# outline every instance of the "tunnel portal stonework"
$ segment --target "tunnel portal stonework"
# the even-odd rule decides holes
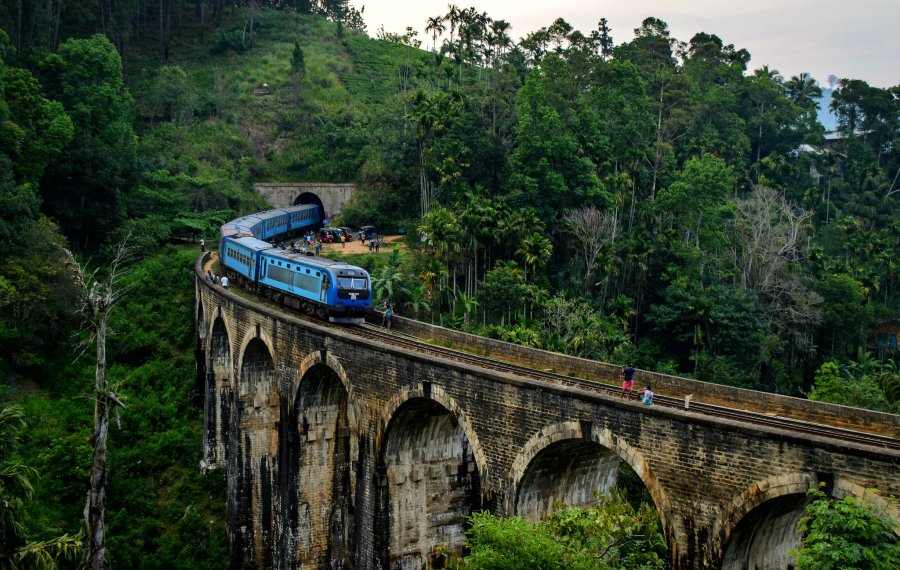
[[[299,204],[316,204],[322,207],[324,217],[329,218],[338,216],[341,212],[351,201],[357,187],[353,184],[325,183],[258,183],[253,186],[263,199],[272,207],[281,208]]]
[[[899,453],[706,417],[690,411],[641,405],[601,394],[542,383],[432,357],[360,338],[347,330],[328,328],[253,302],[204,280],[197,264],[196,295],[198,385],[204,392],[205,431],[201,468],[226,470],[228,527],[234,568],[298,568],[413,569],[442,567],[442,552],[461,550],[467,514],[480,510],[535,519],[547,508],[547,494],[560,494],[568,503],[586,503],[615,480],[615,463],[627,462],[648,489],[663,522],[671,568],[720,568],[726,560],[747,559],[748,543],[728,544],[746,534],[740,525],[759,516],[785,521],[784,504],[800,505],[806,489],[823,481],[835,496],[861,495],[870,487],[892,497],[900,496]]]

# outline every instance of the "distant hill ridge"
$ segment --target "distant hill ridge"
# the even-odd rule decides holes
[[[822,96],[819,100],[818,120],[822,123],[826,131],[834,131],[837,127],[837,123],[836,116],[830,111],[830,107],[832,100],[832,89],[824,87],[822,87]]]

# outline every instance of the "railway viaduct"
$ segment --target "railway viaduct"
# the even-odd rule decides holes
[[[900,451],[706,416],[682,407],[645,406],[598,392],[537,381],[375,342],[348,330],[302,320],[203,280],[200,259],[196,268],[197,381],[204,394],[205,424],[202,469],[224,469],[227,482],[227,512],[232,565],[238,568],[305,568],[411,569],[443,567],[442,551],[461,549],[467,515],[480,509],[534,519],[550,509],[554,500],[583,506],[614,483],[621,467],[627,463],[649,491],[664,527],[671,568],[788,568],[787,550],[796,543],[795,525],[802,512],[807,488],[822,482],[833,496],[863,495],[872,487],[893,498],[900,495]],[[745,402],[817,418],[847,418],[849,409],[788,398],[694,383],[694,396],[737,404]],[[571,359],[497,343],[476,350],[519,353],[548,366],[587,376],[603,371]],[[900,417],[856,411],[851,423],[900,430]],[[674,380],[653,376],[662,393],[677,393]]]

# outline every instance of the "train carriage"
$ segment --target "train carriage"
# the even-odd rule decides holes
[[[232,273],[232,278],[238,278],[240,282],[253,284],[258,281],[258,273],[259,257],[262,252],[272,248],[271,244],[249,236],[227,237],[223,238],[220,254],[221,263]]]
[[[261,253],[258,283],[268,289],[268,293],[278,292],[278,301],[294,308],[333,322],[346,323],[361,323],[370,305],[370,281],[368,273],[361,268],[337,261],[275,249]]]
[[[344,323],[362,323],[371,303],[371,283],[369,275],[364,269],[342,262],[292,252],[278,248],[266,240],[281,235],[317,228],[321,220],[319,208],[313,204],[266,211],[232,220],[221,227],[220,257],[226,273],[236,282],[243,284],[284,304],[333,322]]]
[[[295,231],[303,229],[314,229],[320,225],[321,218],[318,206],[312,205],[295,206],[290,209],[290,230]]]

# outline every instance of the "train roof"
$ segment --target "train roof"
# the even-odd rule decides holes
[[[228,222],[222,226],[223,230],[227,227],[238,228],[242,228],[255,225],[265,220],[287,213],[311,209],[318,209],[318,205],[306,204],[304,205],[299,205],[282,208],[276,208],[257,213],[251,214],[234,219]]]
[[[297,263],[301,262],[314,266],[331,269],[337,271],[343,270],[354,271],[356,270],[365,271],[360,267],[341,261],[315,256],[275,248],[271,251],[267,252],[267,255],[284,259]]]
[[[266,250],[275,248],[271,243],[247,235],[243,235],[239,237],[232,237],[231,240],[244,247],[256,252],[260,252]]]
[[[281,209],[277,208],[253,214],[253,215],[261,220],[265,220],[269,219],[283,215],[292,211],[293,210],[287,209]]]

